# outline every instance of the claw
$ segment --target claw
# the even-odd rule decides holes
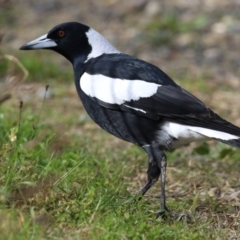
[[[191,223],[193,222],[189,214],[184,213],[178,214],[174,212],[170,211],[167,209],[161,209],[157,212],[156,217],[157,218],[159,218],[160,217],[165,220],[170,218],[170,219],[178,221],[186,221],[187,223]]]

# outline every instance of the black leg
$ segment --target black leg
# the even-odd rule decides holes
[[[139,195],[143,196],[158,180],[160,174],[160,170],[158,166],[154,160],[150,157],[149,158],[149,164],[147,173],[148,175],[148,181],[143,188],[139,191]]]
[[[147,170],[148,177],[148,181],[143,188],[139,191],[139,195],[143,196],[144,195],[145,195],[148,190],[157,182],[160,174],[160,169],[157,162],[156,161],[153,154],[152,153],[152,149],[151,145],[147,145],[143,146],[143,148],[147,153],[148,155],[148,172]]]
[[[148,153],[149,159],[148,176],[148,180],[147,184],[143,187],[139,193],[142,197],[158,179],[161,172],[161,176],[160,180],[161,180],[160,210],[157,215],[157,217],[167,218],[168,216],[171,218],[176,220],[185,219],[189,222],[191,222],[191,217],[187,214],[177,214],[169,210],[166,205],[166,196],[165,192],[166,176],[167,160],[166,156],[162,150],[157,147],[154,147],[150,145],[146,145],[142,148]]]
[[[166,206],[166,199],[165,190],[166,178],[166,174],[167,160],[165,155],[163,152],[161,159],[157,159],[159,167],[160,167],[161,171],[161,188],[160,205],[160,212],[161,210],[165,211],[169,211],[167,207]]]
[[[142,148],[148,153],[149,159],[148,177],[148,181],[147,183],[140,192],[140,194],[144,195],[150,188],[158,179],[161,172],[161,186],[160,205],[160,212],[158,213],[164,214],[169,211],[166,205],[165,186],[167,161],[166,156],[163,151],[158,148],[159,147],[154,147],[150,145],[146,145]]]
[[[162,154],[162,158],[158,158],[157,161],[159,166],[161,170],[161,187],[160,206],[160,210],[158,214],[157,213],[157,217],[162,216],[160,217],[166,218],[168,214],[172,219],[179,220],[185,219],[188,222],[192,222],[191,217],[187,214],[184,213],[180,214],[175,213],[169,210],[166,205],[166,198],[165,191],[166,177],[167,159],[164,153]]]

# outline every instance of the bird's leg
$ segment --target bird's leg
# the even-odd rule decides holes
[[[148,181],[140,191],[139,190],[138,196],[140,196],[139,198],[140,200],[142,196],[146,194],[146,193],[158,180],[160,173],[160,169],[157,162],[156,162],[154,157],[152,153],[152,146],[150,145],[147,145],[143,146],[143,148],[147,153],[148,155],[148,172],[147,170],[148,177]]]
[[[167,212],[169,212],[168,208],[166,206],[165,185],[166,174],[167,160],[166,156],[163,151],[156,147],[150,145],[146,145],[142,148],[148,153],[149,159],[148,176],[148,180],[147,184],[143,187],[139,193],[142,197],[158,179],[161,172],[161,187],[160,206],[160,210],[158,214],[158,216],[160,216],[165,217]]]
[[[165,188],[166,178],[166,174],[167,160],[165,155],[164,152],[162,158],[159,163],[161,171],[161,188],[160,205],[160,210],[169,211],[167,207],[166,206],[166,201]]]
[[[166,218],[167,216],[168,215],[175,220],[178,220],[185,219],[189,222],[191,222],[192,221],[190,216],[189,215],[184,213],[180,214],[175,213],[169,210],[166,205],[165,185],[166,181],[166,176],[167,160],[166,156],[163,152],[162,154],[162,158],[158,160],[158,165],[160,166],[161,172],[161,187],[160,206],[160,210],[157,215],[157,217],[162,216],[160,217]]]
[[[166,205],[166,197],[165,190],[166,178],[167,158],[163,151],[157,147],[155,147],[151,145],[147,145],[143,146],[143,148],[147,153],[149,158],[148,161],[149,161],[148,172],[147,170],[148,176],[148,181],[145,186],[141,189],[139,193],[140,197],[139,199],[147,192],[158,179],[161,172],[161,178],[160,176],[161,184],[161,189],[160,194],[161,192],[160,201],[160,209],[157,215],[157,217],[167,218],[169,216],[170,218],[179,220],[180,219],[185,219],[190,222],[191,222],[191,217],[187,214],[177,214],[169,210]]]
[[[158,180],[160,174],[160,170],[156,162],[154,161],[153,161],[152,157],[149,157],[149,164],[147,173],[148,175],[148,181],[144,186],[139,192],[138,194],[141,196],[145,195],[145,194]]]

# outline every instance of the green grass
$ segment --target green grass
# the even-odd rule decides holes
[[[64,85],[59,83],[58,72],[54,70],[50,74],[47,69],[45,74],[49,74],[51,79],[51,88],[54,93],[54,97],[43,101],[36,98],[29,102],[25,102],[20,111],[18,100],[13,98],[3,103],[0,107],[0,226],[1,240],[8,239],[18,240],[29,239],[158,239],[229,239],[239,234],[239,198],[236,194],[239,189],[239,173],[240,169],[239,152],[222,144],[217,145],[213,143],[196,145],[168,154],[167,189],[167,203],[170,208],[179,213],[186,212],[191,215],[193,222],[156,219],[155,215],[159,208],[159,182],[141,201],[136,202],[134,197],[137,192],[146,181],[147,156],[142,150],[108,135],[98,128],[92,121],[87,118],[75,92],[73,84]],[[32,63],[22,60],[31,70],[33,76],[42,69],[46,69],[49,62],[41,62],[33,57]]]
[[[138,187],[136,176],[143,172],[145,156],[142,151],[134,147],[118,148],[113,152],[97,141],[92,143],[91,150],[87,150],[88,146],[79,146],[79,140],[83,144],[84,140],[77,137],[71,137],[64,146],[60,153],[56,154],[51,150],[56,141],[54,137],[54,130],[49,130],[46,136],[33,147],[25,147],[31,139],[36,139],[44,129],[44,125],[33,132],[32,124],[34,118],[28,118],[22,116],[21,126],[16,134],[16,125],[9,123],[6,119],[1,122],[1,146],[0,150],[1,176],[0,182],[1,202],[1,208],[0,215],[4,216],[5,221],[0,224],[2,239],[38,239],[56,237],[63,240],[67,236],[71,239],[96,239],[214,239],[218,236],[229,236],[229,231],[221,226],[221,219],[215,217],[233,215],[236,210],[232,205],[227,206],[223,200],[208,196],[201,198],[199,189],[195,189],[189,195],[174,199],[168,199],[169,206],[179,212],[187,211],[193,218],[193,223],[166,221],[154,218],[158,207],[158,199],[148,196],[136,204],[133,197]],[[191,178],[197,181],[204,181],[208,184],[213,183],[213,178],[218,177],[217,171],[221,172],[228,171],[235,175],[237,170],[232,169],[232,162],[228,163],[229,169],[224,164],[224,169],[209,169],[209,165],[218,164],[218,160],[208,160],[193,171],[201,178],[196,179],[192,172],[187,178]],[[174,176],[175,180],[180,180],[183,189],[187,190],[186,176],[189,170],[184,166],[188,163],[184,160],[179,161],[180,153],[176,152],[174,158],[169,157],[170,166],[177,167],[183,171]],[[240,169],[240,163],[234,162],[235,168]],[[105,148],[107,153],[99,152],[99,148]],[[170,185],[174,182],[170,173]],[[85,144],[91,143],[89,138]],[[212,185],[219,184],[216,180]],[[14,142],[14,138],[17,134],[17,138]],[[135,156],[140,160],[136,161]],[[178,161],[174,159],[178,156]],[[127,189],[132,189],[132,193]],[[220,162],[219,166],[224,163]]]
[[[71,66],[67,61],[61,64],[62,66],[60,69],[58,65],[55,56],[56,53],[49,56],[44,50],[38,50],[40,51],[30,52],[26,55],[27,54],[19,54],[19,59],[29,72],[29,79],[33,79],[36,81],[41,82],[45,82],[45,83],[57,77],[57,80],[62,83],[63,82],[67,82],[73,79],[73,75]],[[43,62],[44,64],[44,69],[43,66]]]

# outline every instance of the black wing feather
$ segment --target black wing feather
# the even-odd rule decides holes
[[[85,71],[90,74],[101,74],[113,78],[117,78],[131,80],[143,80],[149,82],[156,83],[162,85],[169,85],[179,87],[168,75],[155,66],[142,60],[123,54],[104,54],[100,56],[92,59],[87,62],[86,70]]]
[[[206,113],[207,109],[205,105],[199,100],[195,97],[186,91],[180,88],[176,88],[172,86],[162,86],[158,88],[157,93],[152,96],[148,98],[141,98],[137,101],[126,102],[125,104],[130,106],[144,110],[148,112],[153,112],[159,115],[171,114],[178,115],[195,114],[199,114]]]

